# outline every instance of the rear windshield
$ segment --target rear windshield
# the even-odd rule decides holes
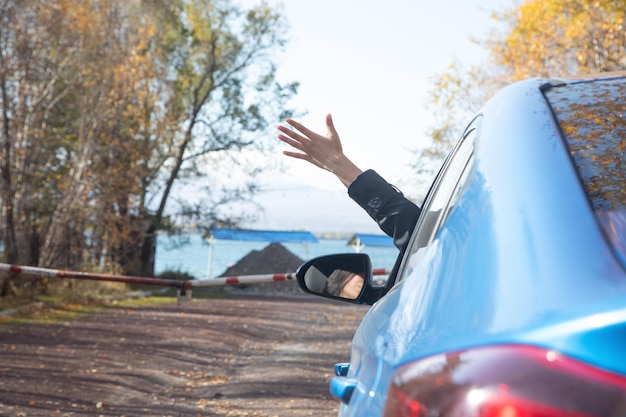
[[[588,197],[598,219],[623,263],[626,263],[626,160],[625,156],[626,140],[626,76],[602,81],[584,82],[556,87],[547,91],[546,95],[553,109],[568,143],[571,155],[576,166]]]

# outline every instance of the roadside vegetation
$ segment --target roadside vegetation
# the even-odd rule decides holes
[[[176,288],[142,285],[135,285],[112,282],[102,282],[79,280],[58,280],[48,284],[46,292],[23,289],[28,292],[12,296],[4,296],[0,305],[0,324],[23,324],[46,323],[81,319],[108,308],[120,308],[124,309],[159,306],[178,303]],[[200,300],[230,297],[229,293],[222,288],[202,288],[194,290],[192,300],[182,301],[186,303]],[[194,279],[189,274],[172,271],[165,271],[158,277],[184,281]]]
[[[153,275],[156,231],[189,224],[205,226],[230,225],[240,222],[242,214],[227,210],[229,202],[247,201],[256,188],[253,174],[262,168],[260,155],[271,146],[271,136],[262,132],[292,114],[288,101],[297,91],[297,83],[282,85],[275,78],[275,61],[286,43],[287,23],[281,12],[263,3],[245,9],[228,0],[175,0],[171,1],[101,0],[82,2],[67,0],[0,0],[0,237],[4,263],[63,269],[147,276]],[[174,190],[192,180],[202,189],[193,191],[194,200],[176,201]],[[7,278],[0,283],[0,296],[8,295],[23,284]],[[229,178],[242,177],[241,181],[227,183]],[[43,280],[38,285],[44,290],[48,283]]]

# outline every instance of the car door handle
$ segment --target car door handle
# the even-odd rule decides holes
[[[336,376],[347,376],[350,364],[348,363],[338,363],[334,365],[334,371]]]
[[[333,396],[338,399],[343,403],[348,404],[358,382],[354,379],[343,377],[333,377],[330,382],[330,391]]]

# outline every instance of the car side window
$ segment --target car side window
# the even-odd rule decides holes
[[[428,245],[433,239],[455,206],[466,187],[473,165],[474,141],[479,129],[480,118],[476,118],[472,123],[451,153],[434,182],[430,192],[425,201],[420,218],[413,233],[412,240],[406,253],[403,264],[410,265],[410,259],[419,249]],[[402,272],[397,281],[399,281],[411,271],[403,265],[400,269]]]

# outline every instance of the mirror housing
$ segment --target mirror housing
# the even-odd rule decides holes
[[[346,253],[321,256],[308,261],[300,266],[296,274],[298,284],[304,292],[328,298],[346,301],[359,304],[372,304],[380,298],[384,291],[384,286],[377,286],[373,284],[371,260],[367,254],[357,253]]]

